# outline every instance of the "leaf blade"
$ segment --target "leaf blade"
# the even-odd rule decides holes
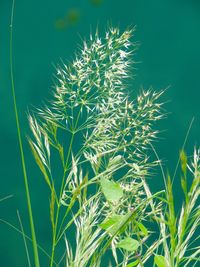
[[[102,191],[107,201],[112,202],[118,202],[123,196],[123,190],[120,185],[120,184],[102,177],[100,182]]]

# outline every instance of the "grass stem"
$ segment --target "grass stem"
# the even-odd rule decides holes
[[[23,174],[25,186],[26,196],[28,209],[29,219],[30,224],[33,248],[34,255],[35,267],[39,267],[40,266],[38,253],[37,242],[36,237],[34,224],[32,210],[30,195],[29,190],[28,180],[26,168],[25,159],[22,141],[20,126],[18,113],[17,104],[16,98],[14,81],[13,68],[13,51],[12,47],[13,39],[13,23],[14,9],[15,1],[13,0],[12,7],[11,17],[10,30],[10,68],[11,82],[12,94],[14,109],[15,116],[17,129],[18,139],[20,150],[21,159]]]

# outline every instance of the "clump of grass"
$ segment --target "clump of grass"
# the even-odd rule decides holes
[[[168,175],[166,186],[166,202],[164,212],[161,213],[160,232],[162,240],[161,249],[162,255],[155,255],[155,261],[158,267],[163,266],[175,267],[188,266],[198,266],[200,259],[200,253],[198,232],[200,224],[199,200],[200,192],[200,166],[199,162],[200,158],[200,151],[195,149],[193,159],[191,163],[188,163],[188,159],[185,152],[182,150],[180,154],[181,166],[182,173],[181,178],[181,185],[184,196],[184,200],[180,211],[176,212],[175,206],[176,202],[173,192],[173,185],[170,176]],[[190,181],[190,185],[188,185],[188,181]],[[188,173],[189,170],[190,176]]]
[[[50,258],[49,266],[83,267],[87,266],[96,267],[105,266],[104,262],[109,256],[109,261],[106,266],[138,267],[149,266],[154,259],[154,266],[165,267],[195,266],[199,261],[200,250],[195,235],[200,221],[198,200],[200,191],[199,184],[200,175],[199,160],[199,151],[195,150],[192,164],[188,164],[187,155],[182,151],[180,156],[182,173],[181,184],[184,195],[184,201],[180,213],[176,212],[173,191],[173,184],[169,175],[165,185],[166,189],[153,195],[145,179],[151,175],[151,171],[160,161],[150,160],[152,143],[158,133],[154,128],[154,123],[163,117],[162,105],[159,99],[163,92],[156,92],[151,89],[141,92],[134,100],[128,95],[127,86],[127,79],[131,77],[131,66],[134,62],[132,58],[136,46],[130,41],[135,29],[128,29],[122,33],[116,28],[109,27],[104,37],[100,37],[97,31],[94,36],[90,35],[90,41],[84,41],[73,62],[58,66],[54,91],[54,99],[44,107],[36,110],[29,115],[29,121],[32,134],[28,139],[33,156],[42,173],[49,190],[50,203],[49,207],[50,221],[52,228],[52,247],[50,255],[37,244],[34,227],[28,183],[15,95],[12,61],[12,18],[11,21],[11,77],[14,103],[26,191],[32,237],[30,239],[24,232],[22,222],[19,216],[20,230],[5,221],[1,220],[22,234],[24,241],[29,265],[31,264],[26,240],[30,240],[33,244],[35,266],[39,266],[38,247]],[[155,225],[159,225],[160,235],[157,239],[152,230]],[[192,182],[188,186],[188,169],[192,176]],[[63,250],[63,256],[58,259],[57,250]]]
[[[157,133],[153,128],[155,121],[162,119],[161,106],[158,100],[162,92],[157,92],[150,89],[142,92],[135,100],[131,100],[126,89],[126,79],[130,77],[130,67],[135,46],[130,40],[134,30],[130,28],[121,34],[117,28],[109,28],[104,38],[100,38],[97,33],[91,37],[89,42],[84,41],[83,46],[76,55],[74,61],[70,64],[57,67],[57,82],[55,86],[54,99],[49,105],[28,116],[33,137],[28,140],[36,161],[50,190],[51,199],[50,204],[50,215],[52,226],[52,249],[51,266],[53,266],[55,251],[60,241],[65,237],[67,257],[67,266],[99,266],[103,256],[111,245],[114,262],[118,265],[126,266],[131,259],[141,265],[144,258],[148,258],[149,249],[144,249],[144,244],[149,234],[143,222],[152,216],[160,207],[155,207],[152,195],[145,181],[150,169],[158,163],[149,161],[148,148]],[[74,224],[76,228],[76,247],[73,251],[66,236]],[[55,156],[60,158],[60,165],[62,169],[61,177],[54,178],[54,173],[52,160]],[[89,193],[91,187],[94,194]],[[142,255],[143,250],[147,251]]]

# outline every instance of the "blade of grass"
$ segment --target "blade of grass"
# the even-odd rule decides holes
[[[188,139],[189,134],[191,130],[194,120],[194,117],[193,117],[189,125],[189,127],[186,134],[183,144],[181,150],[184,150],[185,148],[186,143]],[[181,158],[180,160],[180,154],[175,168],[175,169],[172,179],[172,186],[174,181],[178,168]]]
[[[23,226],[19,212],[18,210],[17,213],[17,214],[21,230],[24,243],[26,253],[27,257],[28,265],[30,267],[31,266],[29,253],[26,240],[25,234]]]
[[[28,181],[26,169],[25,159],[22,141],[20,126],[18,113],[16,97],[15,90],[14,78],[13,69],[13,51],[12,47],[13,39],[13,24],[14,12],[15,0],[13,0],[12,5],[11,15],[10,30],[10,72],[11,82],[12,94],[14,109],[15,116],[17,129],[18,139],[20,150],[21,160],[23,172],[26,194],[28,210],[30,224],[32,240],[33,240],[33,248],[35,265],[36,267],[40,267],[39,258],[38,253],[36,236],[32,212],[31,201],[30,197]]]
[[[6,196],[0,199],[0,202],[10,198],[14,196],[13,195],[9,195],[7,196]]]
[[[174,204],[174,199],[172,186],[172,182],[169,173],[168,175],[167,180],[166,197],[167,195],[168,205],[168,210],[167,217],[169,226],[170,234],[170,241],[171,245],[172,255],[173,257],[176,247],[176,218]],[[174,260],[173,258],[172,260]]]
[[[1,219],[0,218],[0,222],[3,223],[11,228],[17,232],[21,234],[23,234],[22,231],[15,226],[9,222],[5,220]],[[51,258],[51,256],[47,253],[45,249],[43,249],[38,243],[37,245],[38,249],[46,255],[50,260]],[[25,238],[29,241],[32,242],[33,242],[32,238],[27,235],[24,233]],[[58,264],[54,261],[54,262],[56,265]]]

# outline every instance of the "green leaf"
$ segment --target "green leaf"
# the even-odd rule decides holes
[[[103,229],[105,230],[112,235],[114,235],[119,232],[122,233],[125,229],[127,225],[131,218],[132,214],[133,213],[126,213],[128,214],[124,215],[113,214],[104,220],[99,226]]]
[[[166,262],[164,256],[160,255],[155,255],[154,258],[154,262],[157,266],[158,267],[166,267]]]
[[[124,215],[120,215],[115,214],[111,215],[108,219],[107,217],[100,225],[101,228],[107,231],[111,234],[114,235],[120,227],[126,216]]]
[[[137,250],[139,246],[140,245],[138,241],[130,237],[126,237],[126,238],[120,241],[117,245],[118,248],[120,248],[124,249],[128,251],[132,251],[132,252]]]
[[[104,194],[107,201],[114,202],[118,202],[123,195],[123,190],[118,183],[109,180],[105,178],[101,178],[101,181],[100,181],[103,194]]]
[[[127,267],[133,267],[138,265],[139,264],[139,260],[137,260],[133,262],[128,264],[128,265],[125,266]]]
[[[144,236],[147,236],[148,235],[148,231],[146,227],[141,223],[137,223],[137,225],[141,231]]]

